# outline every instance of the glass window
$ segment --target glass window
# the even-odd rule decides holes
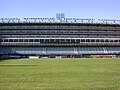
[[[91,42],[95,42],[95,40],[93,39],[91,39]]]
[[[118,42],[118,40],[114,40],[114,42]]]
[[[19,39],[19,42],[23,42],[23,39]]]
[[[102,42],[104,42],[104,39],[99,40]]]
[[[86,42],[90,42],[90,39],[86,39]]]
[[[44,39],[40,39],[40,43],[44,43]]]
[[[14,39],[14,42],[18,42],[18,39]]]
[[[56,39],[56,43],[60,43],[60,39]]]
[[[108,40],[111,42],[113,42],[113,40]]]
[[[75,43],[75,39],[71,39],[71,43]]]
[[[35,39],[34,42],[39,42],[39,39]]]
[[[29,40],[28,39],[24,39],[24,42],[28,42]]]
[[[96,42],[99,42],[99,39],[96,39]]]
[[[105,42],[109,42],[109,40],[107,39],[105,39]]]
[[[65,43],[65,39],[60,39],[61,43]]]
[[[9,42],[13,42],[13,39],[9,39]]]
[[[66,39],[66,43],[70,43],[70,39]]]
[[[33,39],[29,39],[29,42],[33,42],[35,40]]]
[[[3,42],[3,39],[0,39],[0,42]]]
[[[80,43],[80,39],[76,39],[76,43]]]
[[[4,42],[8,42],[8,39],[4,39]]]
[[[85,39],[81,39],[81,42],[85,42]]]
[[[50,43],[54,43],[54,39],[50,39]]]
[[[49,39],[45,39],[45,43],[49,43]]]

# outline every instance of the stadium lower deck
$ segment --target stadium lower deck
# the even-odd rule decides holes
[[[86,23],[0,23],[0,56],[6,58],[21,57],[38,56],[42,58],[57,58],[55,57],[63,58],[67,57],[71,58],[80,57],[94,57],[92,56],[101,57],[107,56],[114,57],[119,57],[120,55],[120,25],[118,24],[104,24]]]

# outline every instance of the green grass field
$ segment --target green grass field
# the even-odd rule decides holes
[[[30,59],[22,59],[4,60],[0,61],[0,90],[120,90],[120,59],[91,59],[81,58],[79,59],[34,59],[36,60]]]

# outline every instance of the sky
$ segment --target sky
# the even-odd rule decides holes
[[[68,18],[86,18],[103,19],[120,19],[120,0],[0,0],[0,18],[23,18],[27,17],[34,18],[40,18],[47,17],[47,18],[54,17],[52,18],[56,17],[56,13],[65,13],[65,17]]]

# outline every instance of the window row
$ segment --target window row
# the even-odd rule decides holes
[[[89,42],[120,42],[120,39],[0,39],[0,42],[32,42],[45,43],[76,43]]]

